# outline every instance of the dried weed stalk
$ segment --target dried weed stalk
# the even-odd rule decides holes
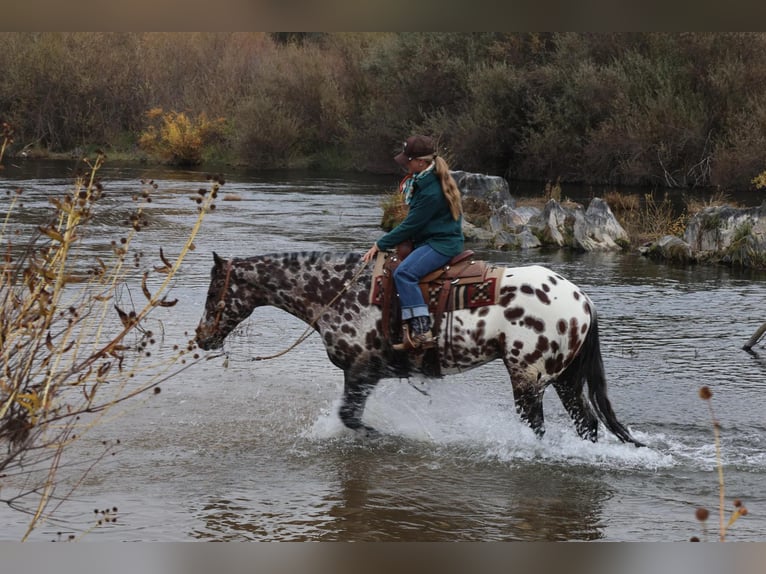
[[[722,458],[721,454],[720,423],[715,415],[712,403],[712,391],[708,386],[702,386],[699,391],[700,398],[707,402],[713,428],[716,453],[716,461],[719,491],[719,541],[724,542],[729,528],[741,517],[747,515],[748,511],[740,499],[734,499],[733,504],[733,509],[730,513],[727,521],[725,517],[725,488]],[[709,512],[705,507],[700,507],[695,511],[695,516],[702,525],[704,534],[707,538],[706,522],[709,517]],[[696,542],[700,541],[698,537],[692,537],[691,541]]]
[[[17,246],[11,241],[14,231],[12,215],[19,206],[23,191],[10,192],[6,215],[0,225],[0,248],[2,255],[0,282],[0,500],[16,510],[30,513],[24,540],[43,522],[53,520],[55,513],[77,488],[94,466],[115,448],[117,442],[103,442],[103,449],[86,461],[74,461],[78,469],[74,479],[62,480],[59,472],[73,444],[93,429],[126,410],[114,407],[142,394],[148,398],[159,391],[159,385],[200,360],[190,356],[195,346],[191,340],[168,349],[163,337],[149,329],[147,320],[156,310],[175,305],[177,300],[167,300],[172,281],[189,250],[207,212],[215,207],[213,203],[223,179],[211,178],[210,189],[201,189],[197,197],[198,215],[179,254],[172,260],[160,248],[156,265],[140,277],[144,301],[130,301],[128,309],[117,296],[131,283],[126,260],[131,242],[146,221],[142,211],[154,186],[148,185],[134,197],[136,208],[124,237],[112,243],[111,255],[86,259],[76,248],[87,234],[88,225],[104,192],[97,175],[105,159],[100,152],[94,161],[84,160],[87,169],[77,177],[71,190],[58,197],[51,198],[52,216]],[[9,142],[13,131],[4,126],[1,152]],[[150,275],[158,287],[150,291]]]

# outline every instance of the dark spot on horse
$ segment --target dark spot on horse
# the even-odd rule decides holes
[[[517,340],[513,342],[513,348],[518,349],[519,349],[523,348],[524,344],[523,341]]]
[[[532,295],[535,291],[535,289],[531,286],[527,284],[523,284],[520,289],[522,293],[529,295]]]
[[[498,304],[503,307],[507,307],[516,296],[517,287],[513,286],[501,287],[498,299]]]
[[[548,350],[550,346],[548,338],[541,334],[538,338],[537,346],[536,347],[539,351],[544,352],[548,351]]]
[[[545,370],[548,375],[555,375],[563,370],[563,354],[558,354],[554,357],[550,357],[545,360],[544,366]]]
[[[550,300],[547,294],[542,290],[537,289],[535,292],[539,300],[544,304],[548,305],[550,304]]]
[[[574,317],[570,319],[569,332],[568,339],[569,355],[566,360],[567,363],[573,358],[577,350],[581,344],[579,333],[579,321]]]
[[[327,331],[324,335],[324,341],[327,346],[331,346],[333,343],[333,336],[332,332]]]
[[[524,309],[520,307],[513,307],[504,311],[504,317],[509,321],[516,320],[524,316]]]
[[[346,334],[352,336],[352,337],[356,335],[356,330],[352,326],[347,324],[343,324],[341,327],[341,331]]]
[[[550,292],[551,289],[549,285],[545,283],[542,285],[542,289],[547,293]]]
[[[560,318],[557,322],[557,332],[562,335],[566,333],[567,328],[567,324],[565,320],[561,319]]]
[[[523,323],[526,326],[534,330],[535,332],[540,333],[544,331],[545,325],[544,321],[538,318],[528,316],[524,318]]]
[[[557,277],[553,276],[549,276],[548,279],[554,286],[557,285]],[[559,277],[558,277],[559,279],[561,278]]]
[[[478,308],[477,314],[481,317],[484,317],[489,314],[490,310],[490,306],[485,306]]]
[[[368,332],[365,336],[365,346],[367,350],[377,349],[380,348],[380,339],[376,330],[373,330]]]
[[[536,350],[532,353],[530,353],[523,356],[524,360],[529,364],[533,364],[538,360],[541,358],[542,354],[539,350]]]
[[[579,300],[580,298],[580,293],[576,291],[572,293],[575,300]]]

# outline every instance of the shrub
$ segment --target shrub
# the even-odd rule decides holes
[[[140,135],[139,144],[144,150],[160,157],[165,161],[173,165],[192,166],[202,163],[205,146],[209,145],[221,138],[225,122],[223,118],[209,120],[204,112],[200,113],[195,119],[189,117],[183,112],[165,112],[160,108],[155,108],[145,113],[150,126]]]

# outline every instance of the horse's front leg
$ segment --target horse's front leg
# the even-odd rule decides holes
[[[366,402],[371,392],[380,380],[376,378],[355,374],[350,369],[344,372],[344,387],[343,402],[339,410],[339,415],[344,425],[350,429],[361,432],[369,436],[376,436],[378,433],[373,427],[363,424],[361,419],[365,408]]]

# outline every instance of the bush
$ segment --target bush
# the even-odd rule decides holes
[[[161,158],[169,164],[184,166],[193,166],[202,163],[205,147],[221,139],[225,122],[222,118],[209,120],[204,112],[200,113],[194,120],[182,112],[165,112],[160,108],[155,108],[145,113],[150,124],[140,137],[139,144],[142,149]]]

